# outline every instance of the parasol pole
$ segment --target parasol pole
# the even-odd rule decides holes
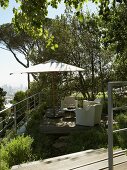
[[[52,71],[52,99],[53,113],[54,118],[55,116],[55,94],[54,81],[54,73]]]

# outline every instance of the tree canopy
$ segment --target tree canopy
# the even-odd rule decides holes
[[[31,0],[15,0],[20,4],[18,9],[13,9],[14,14],[13,23],[14,28],[10,27],[9,25],[5,25],[0,28],[2,38],[1,41],[8,47],[12,47],[9,49],[20,50],[23,52],[26,47],[28,52],[25,57],[30,60],[34,65],[52,58],[56,59],[60,61],[65,61],[72,64],[85,68],[86,72],[78,76],[80,77],[75,79],[78,81],[71,81],[70,86],[81,90],[81,92],[88,96],[90,94],[94,99],[94,95],[100,90],[104,92],[105,87],[104,83],[110,80],[116,80],[118,79],[123,80],[127,71],[126,72],[127,49],[126,51],[127,43],[127,4],[126,0],[93,0],[91,1],[99,6],[99,10],[96,15],[88,13],[83,13],[83,5],[89,1],[87,0],[64,0],[64,3],[67,9],[65,14],[59,18],[54,19],[50,19],[46,18],[48,13],[48,7],[51,6],[54,8],[58,8],[58,4],[62,2],[62,0],[39,0],[35,1]],[[3,8],[7,7],[9,1],[7,0],[4,1],[0,0],[0,4]],[[69,12],[71,8],[75,8],[75,13],[73,17]],[[48,82],[47,77],[42,76],[44,81]],[[58,75],[58,81],[61,85],[61,79]],[[41,81],[41,76],[37,78]],[[10,35],[9,30],[12,30]],[[6,32],[6,34],[2,33]]]
[[[0,109],[1,111],[4,107],[4,104],[6,92],[1,88],[0,89]]]

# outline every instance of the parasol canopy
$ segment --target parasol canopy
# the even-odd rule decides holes
[[[39,73],[46,72],[44,73],[48,72],[46,73],[50,72],[54,73],[57,72],[74,72],[79,71],[77,72],[84,71],[84,69],[68,64],[56,61],[57,60],[49,60],[49,61],[39,64],[32,66],[28,67],[30,68],[25,68],[18,72],[16,73]],[[55,97],[54,92],[55,88],[54,90],[54,85],[52,85],[52,89],[53,97],[52,102],[53,100],[53,108],[55,108]],[[54,76],[52,76],[52,84],[54,84],[54,79],[53,81],[54,77],[53,79]],[[11,73],[9,74],[13,74],[15,73]],[[51,74],[53,75],[55,74]],[[54,111],[55,113],[55,110]]]
[[[18,73],[34,73],[49,72],[71,72],[80,71],[84,71],[84,69],[68,64],[67,64],[60,62],[59,62],[55,60],[50,60],[44,63],[40,64],[39,64],[32,66],[28,67],[30,68],[25,68],[21,70],[22,71]],[[11,73],[9,74],[14,74],[12,73]]]

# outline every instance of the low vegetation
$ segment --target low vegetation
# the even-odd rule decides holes
[[[5,170],[10,168],[11,166],[19,164],[32,160],[33,156],[32,153],[32,149],[31,147],[33,140],[30,136],[26,136],[22,135],[24,136],[19,136],[14,138],[13,140],[9,140],[9,141],[5,139],[6,140],[3,140],[0,146],[1,148],[1,165],[2,170]]]
[[[42,133],[40,128],[44,112],[45,105],[43,103],[36,111],[34,110],[29,114],[31,114],[31,118],[27,126],[27,130],[25,135],[15,137],[15,138],[10,140],[4,139],[2,143],[1,144],[1,170],[8,170],[11,166],[22,163],[35,160],[48,158],[62,155],[86,150],[90,149],[107,148],[108,142],[107,130],[105,126],[101,125],[89,128],[87,130],[80,132],[72,133],[68,135],[62,136],[64,135],[47,135]],[[125,132],[123,132],[119,134],[118,135],[114,134],[114,148],[119,148],[119,147],[123,148],[123,149],[127,147],[127,140]],[[127,123],[127,113],[122,113],[124,114],[116,115],[114,120],[118,123],[114,126],[115,130],[117,128],[121,128],[126,127]],[[60,147],[55,147],[55,144],[61,143],[62,141],[62,146]]]

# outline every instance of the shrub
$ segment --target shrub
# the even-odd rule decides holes
[[[115,118],[115,120],[119,123],[117,125],[117,129],[127,128],[127,113],[122,114],[124,113],[117,115]],[[121,132],[120,132],[116,134],[118,142],[119,142],[120,147],[124,148],[122,149],[127,148],[127,132],[125,131]]]
[[[106,130],[100,127],[96,127],[89,129],[85,131],[82,133],[77,133],[71,134],[71,135],[68,140],[69,140],[68,142],[67,149],[67,153],[76,152],[85,150],[90,149],[95,149],[103,147],[107,148],[107,143],[108,137],[107,139],[107,134]]]
[[[29,161],[31,160],[32,156],[32,151],[31,147],[33,140],[32,138],[28,136],[24,137],[24,134],[23,136],[19,136],[10,141],[6,142],[3,144],[1,144],[1,158],[4,164],[2,165],[6,166],[6,164],[10,167],[14,165]]]
[[[26,95],[25,92],[21,91],[17,91],[19,92],[16,92],[14,97],[13,102],[16,103],[21,101],[25,99]]]
[[[122,114],[124,113],[117,115],[115,119],[118,123],[119,128],[123,128],[127,127],[127,114],[125,113],[126,114]]]
[[[9,170],[9,168],[8,163],[2,160],[0,160],[0,170]]]
[[[105,94],[105,100],[103,94],[104,93],[100,92],[96,95],[96,98],[102,99],[103,103],[102,113],[104,114],[108,114],[108,96],[106,91]]]

